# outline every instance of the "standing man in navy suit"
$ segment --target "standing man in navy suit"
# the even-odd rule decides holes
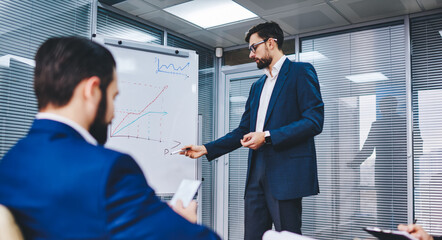
[[[47,40],[39,49],[35,57],[34,88],[38,102],[39,112],[28,134],[11,149],[0,162],[0,202],[11,210],[26,239],[209,239],[220,239],[217,235],[205,227],[196,224],[196,202],[191,203],[186,209],[180,201],[174,210],[157,198],[152,188],[148,185],[140,168],[129,155],[107,149],[102,146],[106,141],[107,127],[114,115],[114,99],[118,92],[114,58],[106,48],[87,39],[72,37],[62,37]]]
[[[257,81],[252,86],[239,127],[221,138],[201,146],[190,145],[183,148],[185,156],[196,158],[206,155],[209,161],[243,146],[249,148],[247,179],[245,191],[245,239],[260,239],[266,230],[271,229],[273,223],[278,231],[285,230],[301,234],[302,212],[302,197],[319,194],[314,136],[322,132],[324,117],[324,105],[321,97],[319,84],[316,72],[311,64],[291,62],[282,52],[283,32],[279,25],[273,22],[267,22],[252,27],[248,32],[245,39],[249,44],[250,58],[256,62],[259,69],[264,69],[265,74]]]

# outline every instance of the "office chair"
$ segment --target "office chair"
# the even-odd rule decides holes
[[[23,237],[21,232],[17,224],[16,224],[13,216],[7,207],[0,205],[0,240],[23,240]]]

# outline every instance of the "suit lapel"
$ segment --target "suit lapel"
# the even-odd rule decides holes
[[[273,90],[268,107],[265,120],[264,123],[264,129],[266,125],[275,105],[277,101],[277,99],[284,85],[288,75],[290,59],[286,59],[283,64],[280,71]]]
[[[254,132],[256,130],[256,126],[257,116],[259,106],[260,98],[263,88],[265,82],[267,78],[266,74],[265,76],[264,74],[256,83],[255,89],[251,96],[253,100],[251,103],[250,110],[251,115],[250,124],[251,124],[250,128],[250,132]]]

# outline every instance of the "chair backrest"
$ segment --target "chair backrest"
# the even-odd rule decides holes
[[[15,221],[13,216],[7,207],[0,205],[0,240],[22,240],[24,239],[22,234],[18,226]]]

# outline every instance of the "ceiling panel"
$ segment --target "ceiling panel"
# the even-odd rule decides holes
[[[327,3],[322,3],[309,7],[299,8],[295,10],[289,11],[284,12],[267,16],[263,16],[264,19],[274,21],[279,23],[283,29],[291,35],[295,34],[302,33],[336,27],[346,25],[350,23],[348,22],[331,7]]]
[[[200,30],[200,31],[189,33],[186,35],[189,37],[207,45],[215,47],[226,47],[234,45],[238,45],[237,44],[218,35],[212,33],[206,30]]]
[[[429,10],[442,7],[442,0],[420,0],[421,3],[425,9],[425,10]]]
[[[267,21],[274,21],[280,24],[286,36],[343,26],[351,24],[403,15],[442,7],[442,0],[233,0],[258,15],[258,19],[243,21],[209,29],[204,29],[166,12],[162,9],[189,1],[191,0],[99,0],[130,14],[144,19],[157,25],[215,47],[230,47],[238,45],[245,45],[244,39],[245,33],[252,26]]]
[[[316,5],[325,2],[325,0],[234,0],[239,4],[260,16],[269,15],[281,12],[295,10],[299,8],[308,7]]]
[[[157,7],[161,9],[165,8],[179,4],[184,3],[189,1],[191,0],[144,0],[145,2]]]
[[[181,19],[173,15],[168,13],[161,10],[141,15],[139,15],[139,17],[151,22],[155,24],[166,28],[179,33],[184,34],[201,30],[202,29]]]
[[[238,23],[230,25],[217,28],[210,29],[209,31],[213,33],[214,34],[221,36],[235,43],[234,45],[247,44],[244,40],[245,36],[245,34],[251,27],[260,23],[264,22],[264,20],[260,19],[253,19],[255,20],[251,20],[244,22]]]
[[[155,11],[158,9],[154,7],[142,0],[127,0],[113,5],[113,7],[115,7],[119,9],[132,15],[136,16]]]
[[[351,0],[339,0],[331,2],[331,3],[335,8],[349,19],[353,23],[357,23],[365,21],[373,20],[397,16],[405,14],[417,12],[421,10],[416,0]]]

